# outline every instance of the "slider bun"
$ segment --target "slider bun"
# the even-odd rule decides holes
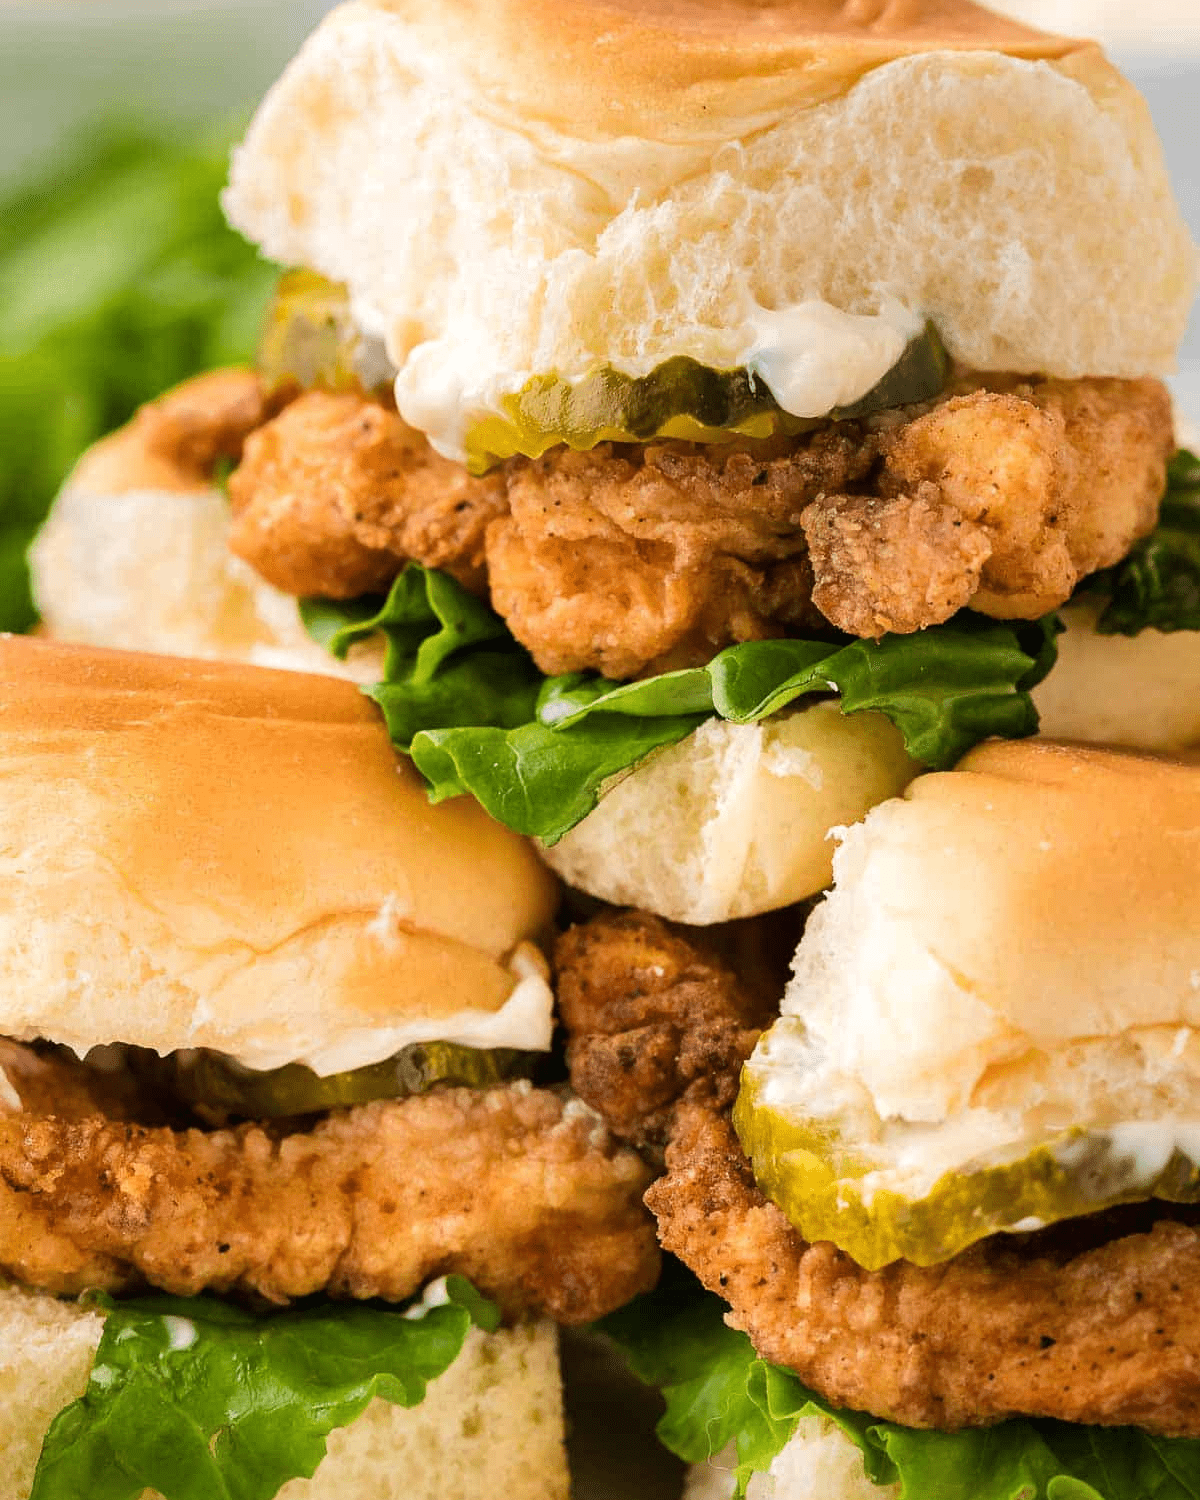
[[[381,1060],[411,1042],[441,1039],[482,1046],[547,1047],[552,1000],[533,940],[547,927],[555,907],[555,884],[530,847],[465,798],[433,809],[416,772],[395,757],[379,712],[350,684],[330,678],[116,653],[8,637],[0,639],[0,862],[0,1035],[63,1042],[79,1052],[117,1040],[157,1050],[211,1047],[261,1069],[300,1059],[326,1074]]]
[[[1094,627],[1101,608],[1085,599],[1061,611],[1067,630],[1059,639],[1059,663],[1033,693],[1043,734],[1049,738],[1107,744],[1143,750],[1176,752],[1200,745],[1200,632],[1183,630],[1170,633],[1149,629],[1134,637],[1099,635]]]
[[[519,1500],[565,1500],[568,1488],[563,1439],[562,1398],[555,1327],[547,1322],[487,1334],[472,1328],[456,1361],[429,1385],[425,1400],[410,1410],[376,1398],[353,1424],[330,1434],[327,1455],[311,1480],[297,1479],[280,1489],[278,1500],[340,1500],[357,1494],[377,1500],[477,1500],[486,1473],[486,1491]],[[0,1479],[0,1500],[28,1500],[41,1445],[55,1416],[84,1393],[103,1329],[103,1313],[14,1288],[0,1291],[0,1449],[6,1460]],[[149,1490],[143,1500],[159,1500]]]
[[[747,1491],[748,1500],[899,1500],[900,1485],[876,1485],[867,1478],[861,1451],[834,1422],[819,1416],[801,1417],[792,1436],[770,1465],[769,1470],[752,1476]],[[736,1455],[732,1447],[706,1464],[689,1469],[683,1500],[734,1500]]]
[[[956,1118],[997,1142],[1093,1122],[1198,1118],[1200,1096],[1200,765],[1119,752],[1030,741],[988,743],[972,752],[954,772],[922,777],[847,833],[835,861],[836,888],[809,921],[783,1009],[802,1019],[819,1067],[803,1083],[810,1102],[853,1092],[879,1120],[938,1123]]]
[[[711,719],[686,740],[651,757],[605,795],[594,812],[544,855],[566,882],[612,903],[636,907],[683,923],[706,925],[773,910],[810,897],[830,884],[834,847],[831,829],[859,820],[874,805],[900,793],[919,769],[906,753],[900,732],[880,713],[842,714],[836,703],[827,702],[748,726]]]
[[[557,0],[374,0],[373,8],[389,14],[423,52],[441,51],[458,74],[511,123],[551,125],[571,135],[645,138],[689,144],[700,138],[722,143],[777,121],[781,116],[842,94],[868,70],[900,57],[939,50],[997,51],[1028,59],[1058,59],[1079,51],[1083,44],[1012,21],[967,0],[847,3],[843,0],[574,0],[566,7]]]
[[[1032,692],[1044,737],[1107,744],[1143,750],[1177,752],[1200,746],[1200,632],[1185,630],[1167,633],[1147,628],[1135,637],[1100,635],[1095,628],[1102,606],[1083,597],[1060,612],[1067,631],[1059,638],[1059,659],[1054,671]],[[1178,442],[1185,450],[1200,451],[1200,428],[1177,409],[1175,426]]]
[[[29,559],[34,595],[46,631],[58,641],[252,664],[376,681],[383,675],[378,646],[357,647],[343,665],[305,633],[295,599],[276,590],[228,550],[229,508],[225,495],[196,470],[157,450],[150,424],[136,420],[89,448],[65,483],[31,549]]]
[[[1059,376],[1142,376],[1172,369],[1196,283],[1195,249],[1174,201],[1146,105],[1095,47],[1037,34],[957,0],[850,6],[819,0],[759,4],[692,0],[646,7],[623,0],[560,5],[547,0],[396,0],[389,6],[352,0],[330,13],[268,96],[234,158],[225,207],[231,221],[280,263],[306,265],[350,286],[361,322],[389,342],[402,414],[423,431],[447,431],[445,409],[513,374],[582,375],[605,363],[639,374],[678,354],[726,369],[746,356],[754,313],[820,299],[850,313],[876,313],[895,302],[935,321],[954,355],[971,368]]]

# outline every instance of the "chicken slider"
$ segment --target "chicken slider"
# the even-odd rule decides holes
[[[1128,569],[1154,538],[1176,441],[1166,387],[1195,288],[1195,259],[1144,103],[1094,45],[1032,30],[963,0],[686,0],[654,6],[626,0],[351,0],[331,11],[270,92],[235,155],[224,203],[231,222],[287,268],[260,344],[257,389],[209,397],[230,474],[229,545],[260,581],[234,591],[260,624],[280,593],[298,596],[311,633],[343,660],[386,638],[379,703],[437,799],[469,793],[515,830],[537,836],[567,881],[603,898],[705,925],[789,905],[828,884],[831,827],[855,821],[925,768],[946,768],[988,736],[1021,737],[1038,727],[1032,692],[1053,666],[1056,610],[1085,584],[1125,595]],[[86,464],[39,548],[39,591],[51,619],[97,631],[75,581],[86,574],[109,622],[137,616],[111,603],[137,546],[158,549],[165,512],[135,480]],[[1195,629],[1200,614],[1139,608],[1119,628]],[[262,635],[197,630],[206,650],[263,650]],[[189,401],[185,391],[141,423],[161,438]],[[89,526],[124,534],[99,568]],[[195,482],[195,434],[175,453]],[[233,597],[206,584],[198,611]]]
[[[669,1014],[687,968],[676,955],[669,970],[646,941],[640,959],[666,976],[657,983],[629,961],[602,1011],[587,1007],[583,952],[615,941],[608,918],[563,940],[561,982],[577,1085],[628,1138],[665,1140],[665,1174],[649,1191],[664,1246],[681,1257],[721,1302],[695,1322],[665,1322],[653,1371],[679,1395],[667,1428],[686,1456],[712,1460],[780,1500],[854,1500],[872,1494],[1137,1500],[1200,1466],[1200,1079],[1196,1043],[1200,1014],[1200,767],[1192,763],[1034,741],[980,747],[954,772],[925,777],[842,835],[834,889],[808,920],[781,1012],[749,1053],[751,1014],[729,977],[708,974],[678,1057],[708,1045],[710,1076],[679,1066],[669,1086],[633,1109],[621,1079],[648,1075],[655,1019]],[[599,1063],[628,1052],[623,1072]]]
[[[552,999],[542,946],[556,906],[555,884],[529,847],[468,802],[432,809],[409,766],[398,763],[375,709],[347,682],[6,639],[0,642],[0,838],[6,872],[0,898],[0,1269],[15,1287],[0,1298],[6,1342],[34,1329],[30,1369],[17,1369],[12,1441],[23,1498],[50,1418],[33,1493],[41,1500],[95,1493],[115,1442],[130,1483],[177,1500],[255,1474],[263,1497],[317,1468],[331,1433],[342,1446],[313,1494],[477,1494],[491,1445],[514,1493],[545,1498],[566,1493],[552,1322],[584,1323],[652,1284],[658,1264],[652,1228],[640,1201],[649,1173],[568,1091],[530,1082],[551,1041]],[[490,1379],[497,1395],[489,1441],[423,1463],[420,1479],[383,1461],[462,1423]],[[421,1437],[408,1413],[471,1337],[471,1373],[452,1378]],[[524,1458],[502,1433],[518,1420],[549,1425]],[[385,1400],[354,1441],[354,1421],[376,1395]],[[53,1297],[90,1294],[78,1309]]]

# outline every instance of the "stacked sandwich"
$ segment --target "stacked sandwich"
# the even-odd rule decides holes
[[[15,1285],[2,1293],[6,1497],[162,1496],[291,1494],[476,1495],[485,1470],[520,1496],[565,1496],[562,1411],[553,1323],[586,1323],[654,1284],[658,1254],[641,1199],[650,1172],[562,1087],[534,1085],[552,1038],[552,999],[542,950],[557,902],[554,882],[527,845],[468,802],[431,809],[413,771],[399,767],[378,714],[351,685],[338,680],[5,638],[0,645],[0,755],[5,777],[0,962],[3,971],[0,1266]]]
[[[670,1292],[640,1302],[608,1324],[639,1371],[669,1390],[665,1436],[698,1462],[734,1445],[740,1485],[759,1469],[788,1500],[839,1500],[891,1485],[938,1498],[1200,1493],[1200,1350],[1188,1307],[1199,1196],[1193,1073],[1200,769],[1029,739],[1040,727],[1156,751],[1200,742],[1200,463],[1180,451],[1163,376],[1170,369],[1195,289],[1195,259],[1143,104],[1096,48],[1002,20],[964,0],[349,0],[323,23],[270,94],[234,158],[225,209],[233,222],[286,268],[264,330],[258,369],[212,373],[147,408],[87,455],[34,550],[35,579],[52,634],[101,645],[327,669],[350,684],[238,671],[237,722],[284,693],[291,702],[353,704],[398,757],[425,883],[451,890],[421,818],[465,819],[537,875],[519,835],[576,892],[574,911],[596,910],[555,947],[573,1100],[488,1076],[485,1107],[515,1171],[539,1148],[508,1125],[505,1100],[549,1112],[596,1182],[576,1199],[581,1301],[558,1305],[550,1261],[530,1255],[520,1297],[479,1250],[430,1256],[405,1280],[355,1271],[353,1246],[315,1282],[240,1272],[189,1281],[280,1298],[316,1291],[396,1298],[453,1269],[507,1311],[594,1317],[641,1290],[655,1272],[635,1200],[646,1180],[661,1239],[715,1295]],[[352,1079],[407,1044],[454,1044],[427,1097],[370,1110],[452,1131],[460,1170],[471,1109],[454,1068],[462,1045],[503,1069],[510,1051],[549,1046],[549,994],[530,950],[552,918],[547,889],[485,947],[507,976],[487,990],[495,1016],[520,1010],[519,1036],[456,1018],[464,979],[448,959],[418,1036],[377,996],[371,1047],[324,1041],[305,1003],[222,1000],[231,931],[214,927],[191,942],[190,1011],[155,999],[114,1027],[81,1024],[77,997],[3,1028],[91,1057],[96,1044],[118,1042],[220,1134],[229,1113],[261,1122],[281,1065],[307,1068],[304,1107],[321,1118],[300,1139],[357,1132]],[[319,865],[324,839],[347,851],[331,887],[326,915],[289,928],[324,951],[348,904],[383,945],[415,920],[387,877],[348,902],[331,888],[363,882],[351,853],[385,813],[363,809],[302,833]],[[85,1248],[174,1291],[141,1231]],[[45,1210],[57,1222],[60,1149],[21,1148]],[[394,1202],[394,1228],[363,1256],[377,1269],[396,1237],[425,1244]],[[508,887],[511,877],[472,853],[474,885]],[[372,1199],[374,1163],[355,1174],[345,1204]],[[535,1194],[511,1202],[538,1227],[554,1219]],[[485,930],[474,896],[457,900],[466,936]],[[274,977],[279,925],[251,945]],[[69,972],[90,975],[97,960],[73,937]],[[217,669],[139,667],[201,684]],[[498,1214],[516,1193],[502,1174],[487,1183]],[[1141,1431],[1101,1442],[1094,1423]]]

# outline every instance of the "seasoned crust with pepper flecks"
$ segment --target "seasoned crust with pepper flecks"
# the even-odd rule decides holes
[[[252,435],[231,486],[234,550],[286,593],[343,597],[384,589],[408,559],[445,570],[490,600],[544,673],[597,670],[614,680],[703,663],[732,643],[836,628],[863,638],[937,625],[965,606],[1001,618],[1038,618],[1065,602],[1085,575],[1114,563],[1154,525],[1174,440],[1170,398],[1160,381],[1043,381],[963,375],[936,401],[857,421],[828,421],[799,436],[715,443],[601,444],[584,453],[556,446],[537,460],[516,459],[480,479],[438,454],[391,410],[357,395],[309,392]]]
[[[1073,1223],[1048,1234],[995,1237],[939,1267],[919,1268],[903,1261],[869,1273],[829,1243],[807,1244],[758,1189],[727,1117],[702,1106],[685,1105],[677,1114],[664,1177],[647,1194],[663,1244],[730,1304],[729,1322],[747,1332],[762,1358],[792,1369],[829,1401],[908,1426],[947,1430],[990,1425],[1021,1414],[1096,1425],[1136,1425],[1158,1435],[1200,1438],[1200,1231],[1189,1212],[1156,1204]]]
[[[223,1131],[174,1130],[83,1111],[75,1097],[68,1115],[11,1109],[12,1095],[36,1097],[36,1086],[10,1065],[8,1110],[0,1116],[0,1271],[27,1285],[65,1294],[96,1288],[117,1292],[148,1285],[182,1296],[206,1290],[257,1295],[277,1304],[323,1291],[333,1297],[405,1300],[441,1274],[462,1273],[511,1317],[542,1313],[568,1325],[594,1320],[655,1284],[659,1264],[652,1223],[640,1200],[652,1173],[631,1150],[618,1146],[591,1109],[557,1092],[516,1085],[488,1090],[448,1089],[332,1113],[305,1129],[286,1131],[249,1124]]]

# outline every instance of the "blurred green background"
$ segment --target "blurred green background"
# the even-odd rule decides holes
[[[22,630],[34,620],[23,556],[34,529],[75,458],[95,439],[125,421],[141,402],[196,371],[249,358],[274,271],[224,225],[218,206],[231,130],[187,132],[105,123],[0,200],[0,594],[0,630]]]
[[[95,439],[125,421],[142,402],[201,369],[249,359],[275,271],[223,223],[218,203],[229,150],[256,102],[324,8],[320,4],[228,3],[105,4],[102,0],[46,0],[34,6],[0,2],[0,630],[24,630],[35,620],[23,559],[30,537],[74,459]]]
[[[72,462],[96,438],[126,420],[141,402],[200,369],[249,358],[274,271],[223,224],[217,201],[229,148],[258,98],[326,7],[322,0],[52,0],[24,5],[0,0],[0,630],[25,629],[35,619],[22,557],[31,535]],[[1151,99],[1193,230],[1200,232],[1200,0],[1144,0],[1140,33],[1125,20],[1112,37],[1118,57]],[[1110,0],[1059,0],[1053,21],[1080,31],[1117,13]],[[1200,326],[1185,353],[1179,390],[1185,406],[1200,413]],[[1032,0],[999,0],[1028,14]]]

